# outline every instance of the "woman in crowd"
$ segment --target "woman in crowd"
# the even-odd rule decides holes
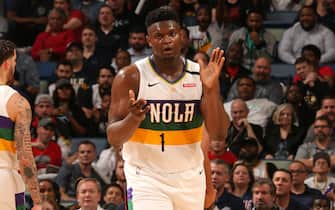
[[[254,176],[252,170],[251,170],[243,163],[239,163],[235,164],[232,170],[232,180],[231,178],[232,184],[232,194],[242,199],[246,210],[251,210],[252,205],[252,194],[251,187],[254,181]]]
[[[296,119],[296,115],[293,106],[290,104],[285,103],[278,106],[275,111],[272,118],[272,122],[270,122],[266,128],[265,135],[264,147],[265,159],[282,159],[284,160],[289,159],[293,159],[299,146],[302,142],[305,135],[305,130],[295,125]]]

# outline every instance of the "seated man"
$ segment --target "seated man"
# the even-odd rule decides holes
[[[328,153],[331,157],[332,163],[331,161],[331,166],[334,167],[335,165],[335,144],[332,140],[332,124],[328,117],[326,116],[319,116],[321,117],[317,117],[314,123],[314,135],[315,137],[313,141],[302,144],[298,149],[295,159],[298,160],[302,161],[309,169],[312,169],[313,165],[313,156],[318,152],[322,151]]]
[[[237,99],[232,101],[231,106],[231,114],[232,120],[230,126],[228,130],[228,134],[226,140],[227,148],[231,151],[237,156],[238,156],[240,148],[239,149],[239,144],[247,138],[253,138],[257,140],[259,148],[259,154],[262,150],[263,138],[263,132],[262,128],[258,125],[248,122],[248,118],[249,110],[246,103],[241,99]]]
[[[237,81],[237,86],[238,98],[242,99],[247,104],[249,111],[248,118],[247,118],[249,123],[252,123],[260,126],[263,128],[267,125],[268,121],[277,105],[269,100],[265,98],[255,98],[256,88],[256,84],[254,80],[250,77],[245,76],[247,77],[242,77],[238,80]],[[224,104],[224,107],[226,111],[230,118],[231,119],[232,119],[231,112],[231,106],[232,102],[228,102]]]
[[[242,200],[228,192],[225,188],[225,184],[230,181],[229,180],[229,169],[225,162],[221,160],[212,160],[210,164],[212,173],[212,182],[217,192],[215,205],[217,209],[230,209],[243,210],[244,206]]]
[[[292,180],[291,197],[296,200],[300,203],[304,205],[309,207],[312,206],[313,200],[317,197],[322,195],[320,191],[316,189],[310,187],[304,183],[308,176],[308,169],[304,163],[300,161],[296,160],[289,165],[288,169],[291,173],[292,175]]]
[[[77,201],[80,207],[80,210],[103,210],[99,204],[99,203],[101,199],[102,189],[101,184],[97,179],[93,178],[82,178],[78,183],[76,189],[76,193]]]
[[[334,201],[335,195],[334,190],[335,178],[330,174],[331,170],[331,160],[329,155],[325,152],[319,152],[314,155],[313,156],[313,175],[306,179],[305,182],[309,187],[314,188],[320,191],[328,197],[333,199]]]
[[[106,184],[103,180],[93,168],[91,165],[96,158],[96,148],[95,144],[88,140],[84,141],[81,141],[78,146],[78,163],[70,164],[67,163],[62,166],[59,173],[55,179],[56,183],[60,186],[61,200],[66,201],[75,201],[75,196],[76,192],[75,187],[76,180],[79,178],[94,178],[98,180],[100,184]]]
[[[61,167],[62,161],[62,156],[60,146],[55,142],[51,139],[54,137],[55,126],[52,118],[46,117],[39,120],[37,130],[37,137],[32,140],[32,149],[38,171],[40,174],[49,173],[54,173],[59,171],[57,170]]]

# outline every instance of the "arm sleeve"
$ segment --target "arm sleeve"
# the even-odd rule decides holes
[[[331,31],[328,29],[327,28],[323,36],[324,37],[323,39],[325,43],[324,44],[325,48],[325,52],[323,54],[322,52],[320,63],[329,63],[335,61],[335,34]]]
[[[278,51],[278,55],[280,59],[284,62],[289,64],[293,64],[295,60],[295,57],[292,52],[292,47],[294,39],[294,32],[292,28],[291,28],[286,31],[285,31],[281,40],[279,43]]]
[[[309,158],[308,153],[309,153],[308,150],[308,144],[302,144],[298,149],[298,151],[297,151],[295,159],[299,160],[300,159],[307,159]]]

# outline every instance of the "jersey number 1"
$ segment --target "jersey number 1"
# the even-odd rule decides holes
[[[164,147],[165,142],[164,133],[162,133],[160,134],[161,140],[161,149],[163,153],[165,148]]]

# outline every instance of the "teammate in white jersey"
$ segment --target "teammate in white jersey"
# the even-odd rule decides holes
[[[219,76],[224,62],[223,51],[217,48],[212,53],[209,64],[205,67],[201,62],[200,66],[181,57],[181,46],[180,25],[176,14],[170,7],[162,7],[149,13],[146,19],[147,33],[147,40],[152,49],[153,55],[123,69],[114,79],[112,91],[112,101],[109,116],[109,125],[107,129],[108,139],[113,146],[124,146],[123,157],[125,161],[125,173],[127,181],[128,205],[128,210],[183,210],[187,209],[198,210],[203,210],[205,202],[205,189],[210,193],[212,188],[209,173],[205,181],[204,164],[206,175],[209,171],[206,166],[201,148],[201,125],[203,120],[206,126],[210,139],[224,139],[229,124],[229,120],[224,110],[220,96],[219,83]]]
[[[16,55],[15,46],[12,42],[5,40],[0,40],[0,131],[0,210],[12,210],[25,209],[24,200],[25,185],[27,186],[34,204],[33,210],[40,210],[41,206],[40,205],[41,201],[39,189],[39,185],[37,179],[37,172],[34,158],[32,153],[31,144],[30,128],[31,118],[31,110],[28,101],[8,85],[13,81],[16,62]]]

